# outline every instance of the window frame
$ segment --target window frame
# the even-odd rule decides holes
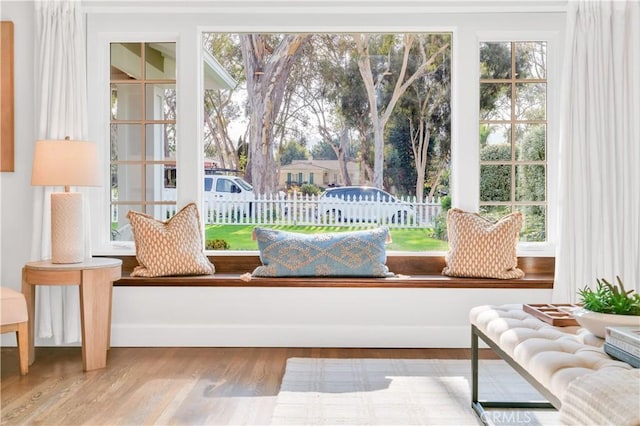
[[[560,64],[559,33],[550,31],[480,31],[476,33],[475,74],[477,85],[475,95],[476,114],[475,112],[476,123],[480,122],[479,100],[480,68],[479,47],[481,42],[519,42],[542,41],[547,42],[547,77],[546,81],[547,89],[546,123],[547,127],[546,152],[546,242],[518,242],[518,254],[551,256],[555,254],[555,248],[557,241],[557,228],[556,224],[557,212],[557,194],[559,155],[558,145],[559,137],[559,115],[560,107],[559,103],[560,95],[556,81],[560,80],[561,69]],[[479,191],[480,183],[480,165],[478,135],[476,127],[475,140],[476,144],[477,158],[475,171],[478,191],[476,196],[477,204],[475,211],[479,211],[480,203],[480,195]]]
[[[510,192],[508,200],[496,201],[487,201],[479,200],[480,207],[509,207],[512,213],[523,207],[532,206],[543,207],[545,211],[544,231],[546,243],[548,226],[547,219],[548,201],[548,193],[547,164],[548,160],[547,151],[548,136],[547,131],[549,117],[547,113],[547,76],[547,63],[546,41],[534,40],[528,40],[527,43],[534,43],[541,42],[545,43],[545,75],[543,79],[535,78],[520,79],[516,77],[516,47],[519,41],[507,41],[510,47],[510,62],[511,72],[509,78],[480,78],[479,84],[500,84],[509,85],[510,113],[509,119],[479,119],[479,125],[510,125],[510,159],[486,160],[479,158],[480,170],[484,166],[508,166],[510,170]],[[520,124],[543,124],[545,129],[544,160],[535,160],[517,159],[516,154],[517,140],[516,142],[517,127]],[[544,119],[524,120],[516,117],[517,104],[517,90],[518,84],[538,84],[543,83],[545,88],[544,103]],[[542,165],[544,169],[544,199],[535,201],[519,200],[517,195],[518,187],[517,170],[520,166],[537,166]],[[481,40],[478,47],[480,49],[480,43],[493,43]]]
[[[147,74],[148,62],[146,58],[148,47],[152,42],[142,41],[128,44],[140,44],[140,77],[132,80],[122,79],[114,79],[110,75],[111,90],[113,94],[113,86],[128,86],[140,88],[140,118],[121,118],[110,116],[110,126],[127,125],[140,126],[140,159],[118,158],[110,160],[110,166],[140,166],[140,200],[136,200],[129,197],[121,198],[120,193],[117,200],[111,199],[110,206],[122,210],[118,217],[123,218],[126,209],[122,209],[118,206],[126,206],[139,205],[148,213],[148,207],[176,206],[174,201],[147,200],[148,187],[147,178],[148,171],[147,167],[164,166],[163,175],[166,175],[166,166],[172,163],[171,159],[153,160],[147,158],[147,145],[148,141],[147,134],[149,126],[162,125],[177,125],[177,116],[172,119],[157,118],[153,112],[152,117],[148,117],[146,88],[151,87],[157,90],[157,85],[172,84],[176,86],[176,79],[163,79],[149,78]],[[110,44],[110,52],[114,44],[123,44],[116,42]],[[177,164],[173,171],[177,175]],[[110,139],[109,146],[112,150]],[[110,57],[110,66],[112,62]]]
[[[479,81],[478,41],[513,41],[542,40],[547,42],[548,68],[548,117],[557,117],[560,109],[555,81],[559,79],[559,44],[557,40],[563,31],[564,15],[560,9],[553,24],[540,23],[539,16],[523,16],[522,22],[510,18],[520,12],[483,12],[482,26],[476,22],[478,15],[473,12],[429,13],[420,8],[406,7],[392,13],[376,11],[364,16],[358,25],[351,19],[337,19],[341,14],[335,11],[317,17],[303,7],[290,6],[287,14],[271,14],[265,17],[257,10],[249,11],[205,9],[202,13],[158,10],[149,21],[141,22],[137,14],[150,12],[122,7],[119,11],[87,8],[87,52],[89,104],[93,106],[89,112],[89,137],[101,146],[102,153],[108,161],[108,124],[109,74],[108,70],[109,46],[111,42],[176,42],[177,137],[179,141],[175,161],[186,164],[202,164],[201,146],[195,149],[192,141],[202,141],[203,89],[201,38],[203,32],[219,31],[230,32],[417,32],[444,31],[452,33],[452,123],[451,192],[454,206],[467,210],[477,211],[479,206],[479,147],[477,142]],[[519,255],[553,256],[555,251],[557,201],[556,197],[558,121],[548,120],[547,154],[548,158],[548,241],[544,243],[521,243],[518,248]],[[109,223],[108,167],[105,167],[103,188],[92,192],[92,248],[94,254],[134,254],[133,243],[108,242]],[[184,167],[179,170],[177,185],[177,206],[193,201],[202,206],[204,195],[204,172],[197,167]],[[441,256],[443,252],[389,252],[389,256]],[[246,254],[254,257],[257,251],[228,251],[230,255]],[[481,28],[505,27],[506,31],[485,31]],[[540,28],[535,30],[515,31],[519,27]],[[292,19],[298,13],[301,19]]]

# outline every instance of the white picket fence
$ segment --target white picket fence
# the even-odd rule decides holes
[[[423,228],[433,226],[435,217],[441,212],[440,200],[436,198],[418,203],[415,197],[400,198],[396,201],[389,201],[365,199],[345,200],[293,193],[285,196],[281,195],[257,196],[253,199],[237,199],[233,200],[215,199],[206,200],[201,216],[205,224],[295,225],[308,226],[318,225],[352,226],[360,223],[365,224],[378,223],[394,228]],[[173,205],[158,206],[160,212],[158,218],[168,218],[175,214],[177,207]],[[118,209],[112,205],[112,222],[118,222]]]

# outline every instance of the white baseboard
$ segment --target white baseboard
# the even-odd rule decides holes
[[[113,324],[111,343],[113,347],[268,347],[340,347],[377,348],[470,348],[470,326],[356,326],[274,325],[270,326],[250,325],[150,325],[146,324],[126,325]]]

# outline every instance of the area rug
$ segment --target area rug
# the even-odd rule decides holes
[[[287,364],[281,388],[277,398],[272,421],[272,425],[477,425],[481,423],[470,407],[470,360],[412,359],[355,359],[289,358]],[[479,399],[510,401],[544,401],[543,397],[502,360],[481,360],[480,365]],[[545,425],[559,424],[559,414],[554,410],[517,411],[513,410],[498,411],[490,410],[487,415],[487,421],[494,424]]]

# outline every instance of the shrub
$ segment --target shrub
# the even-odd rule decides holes
[[[481,161],[511,161],[511,149],[512,149],[510,144],[490,144],[492,145],[487,145],[480,150],[480,157]]]
[[[431,233],[431,237],[444,241],[448,241],[447,226],[446,220],[448,211],[451,207],[451,197],[448,195],[441,197],[440,202],[442,209],[441,213],[436,216],[434,220],[434,225],[433,229]]]
[[[430,236],[433,238],[438,239],[444,241],[448,241],[447,227],[446,218],[446,213],[441,213],[435,217],[434,222],[434,226]]]
[[[440,202],[442,209],[443,212],[447,212],[451,207],[451,197],[448,195],[444,196],[440,199]]]
[[[507,164],[491,164],[489,165],[481,165],[480,174],[480,197],[481,201],[511,201],[511,166]]]
[[[206,240],[205,244],[205,248],[208,250],[225,250],[230,249],[230,245],[226,240],[220,239],[216,239],[212,240]]]
[[[303,184],[300,188],[300,192],[305,195],[317,195],[321,193],[322,192],[320,188],[314,184]]]

